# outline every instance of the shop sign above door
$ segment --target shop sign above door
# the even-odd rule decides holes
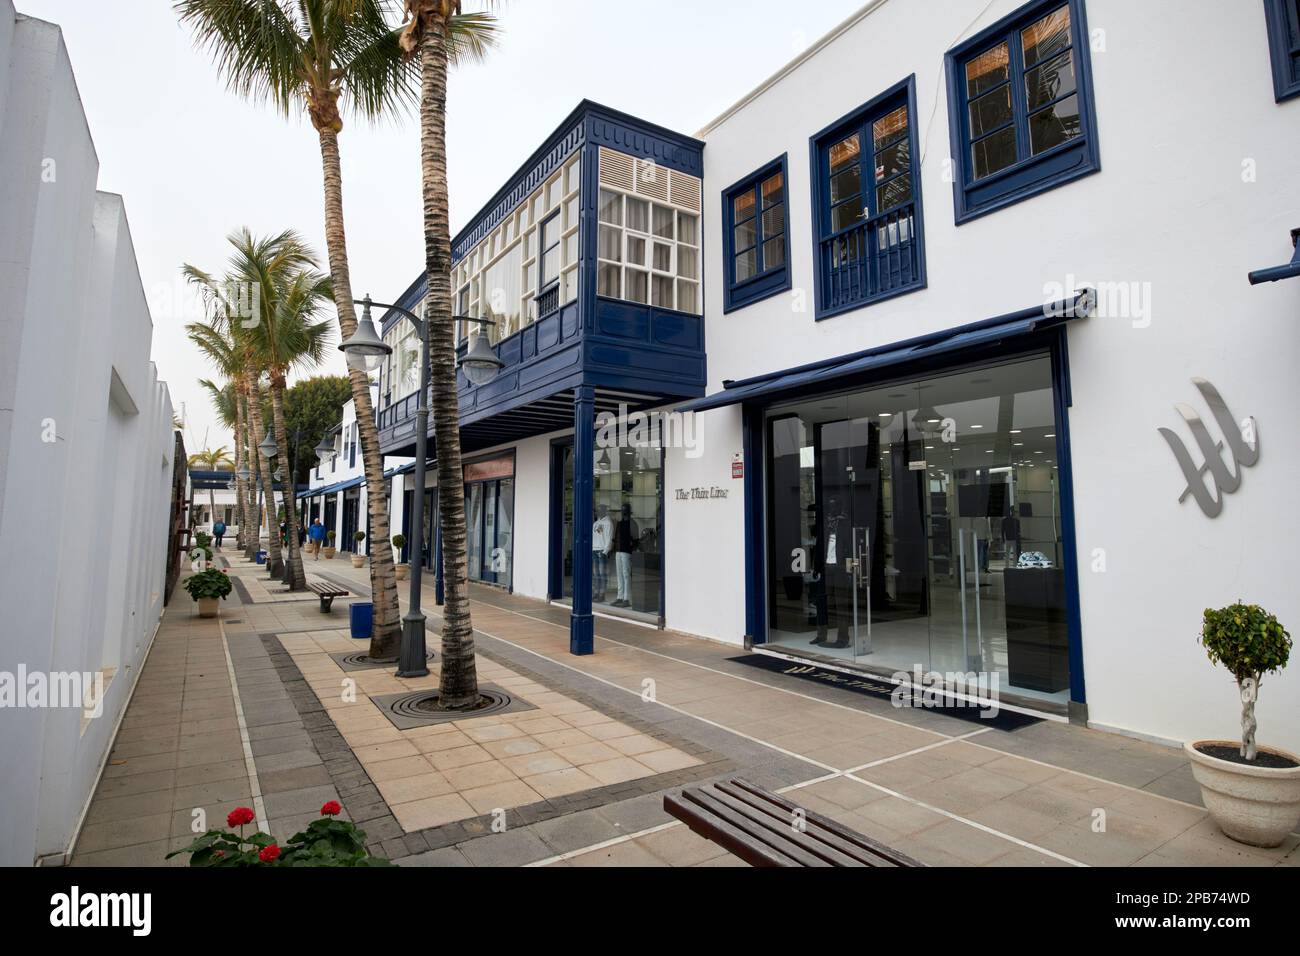
[[[1197,411],[1184,403],[1175,403],[1175,407],[1188,426],[1203,461],[1197,465],[1180,437],[1168,428],[1158,428],[1173,453],[1187,484],[1179,498],[1181,504],[1190,493],[1207,517],[1214,518],[1221,514],[1224,495],[1234,493],[1240,487],[1243,469],[1254,465],[1259,461],[1260,443],[1258,428],[1252,416],[1238,423],[1216,388],[1207,380],[1193,377],[1191,381],[1202,395],[1224,439],[1216,442]]]

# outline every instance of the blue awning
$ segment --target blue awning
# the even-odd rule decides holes
[[[313,497],[330,494],[349,489],[360,485],[365,482],[364,476],[359,476],[354,478],[318,488],[308,489],[299,493],[297,498]]]
[[[1088,314],[1095,300],[1090,290],[1085,290],[1067,300],[1040,306],[992,319],[851,354],[771,373],[740,381],[724,383],[723,391],[677,406],[678,411],[702,411],[750,401],[771,402],[781,396],[831,386],[836,381],[910,362],[973,349],[1020,336]]]

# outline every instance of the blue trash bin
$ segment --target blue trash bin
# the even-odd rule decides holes
[[[350,605],[350,625],[352,638],[359,640],[368,640],[372,637],[373,614],[373,604],[369,602],[355,602]]]
[[[267,553],[265,550],[259,550],[255,556],[256,563],[260,565],[266,563]]]

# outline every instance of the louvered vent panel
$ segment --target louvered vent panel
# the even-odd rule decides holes
[[[636,160],[637,178],[637,193],[650,198],[668,202],[669,184],[669,170],[654,163],[653,159],[641,158]]]
[[[628,155],[602,147],[600,147],[600,162],[599,179],[601,183],[631,192],[635,186],[634,159]]]
[[[701,208],[701,183],[697,178],[672,169],[670,177],[670,183],[671,189],[670,198],[673,203],[684,208],[699,212]]]

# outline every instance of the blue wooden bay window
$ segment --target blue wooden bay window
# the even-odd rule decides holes
[[[811,161],[814,172],[814,203],[816,314],[817,320],[926,286],[920,186],[913,159],[916,154],[915,115],[915,79],[913,75],[811,138]]]
[[[1034,0],[945,55],[954,168],[954,198],[958,224],[1100,170],[1092,87],[1088,37],[1082,0]]]
[[[725,261],[724,314],[791,288],[791,276],[788,260],[787,157],[783,155],[734,185],[723,191],[723,237]]]
[[[1280,102],[1300,95],[1300,0],[1264,0],[1276,101]]]

